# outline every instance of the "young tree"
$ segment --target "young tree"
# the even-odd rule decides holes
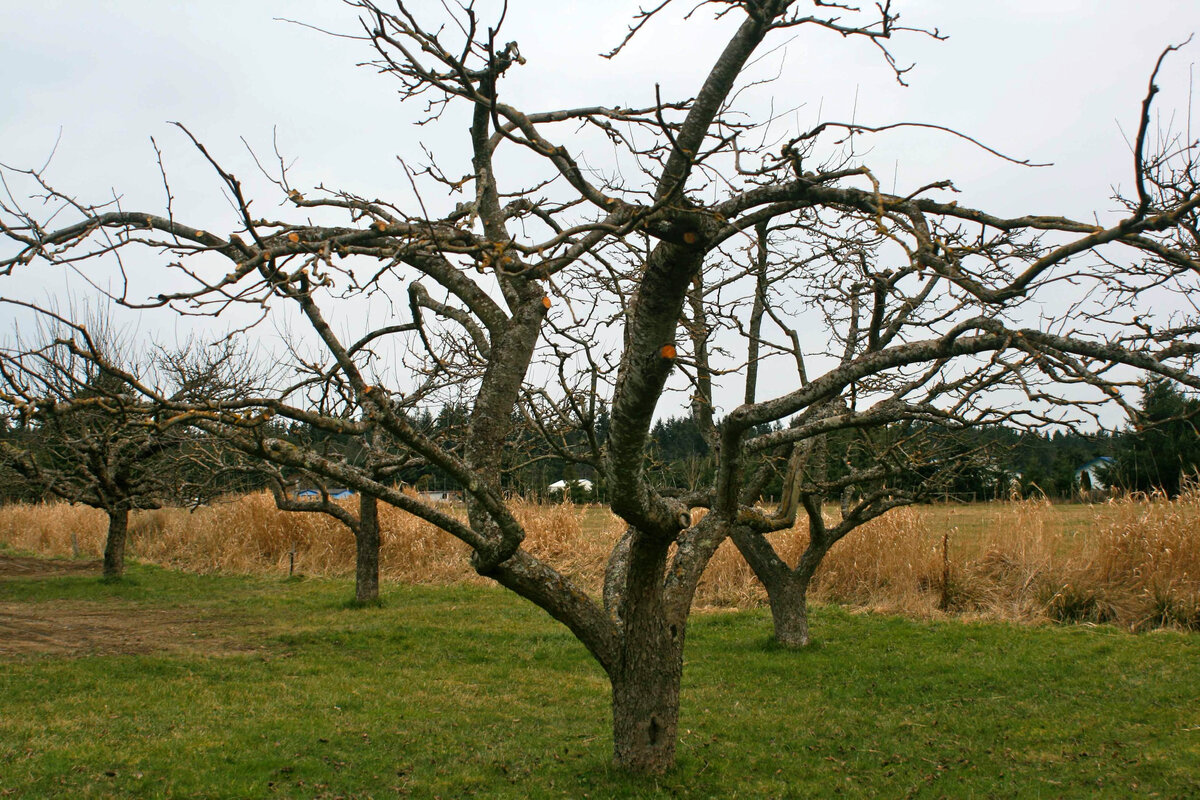
[[[59,317],[39,343],[0,350],[0,401],[6,421],[14,425],[13,434],[0,441],[0,464],[19,479],[28,495],[54,497],[104,510],[109,520],[103,559],[103,577],[114,580],[123,576],[130,511],[198,502],[216,489],[216,448],[194,432],[173,423],[159,407],[147,404],[130,383],[103,365],[116,366],[125,374],[134,374],[130,349],[109,319],[94,315],[87,327],[87,352],[97,357],[85,358],[70,345],[71,326]],[[176,399],[187,396],[187,390],[177,386]]]
[[[360,606],[378,605],[381,537],[379,523],[378,496],[369,492],[358,492],[357,497],[357,513],[341,504],[331,496],[331,488],[322,475],[301,471],[285,475],[283,471],[268,462],[250,469],[266,471],[277,508],[287,511],[324,513],[345,525],[353,534],[356,548],[355,603]],[[347,461],[366,471],[373,481],[381,483],[394,483],[394,476],[407,468],[419,465],[419,460],[396,456],[388,452],[384,439],[377,429],[361,437],[362,450],[356,454],[338,452],[338,448],[320,448],[322,458]],[[300,497],[296,491],[302,486],[307,486],[317,493],[313,498]]]
[[[818,507],[820,496],[838,488],[848,509],[840,526],[862,521],[907,498],[888,484],[890,460],[855,468],[853,479],[800,481],[805,461],[826,435],[914,421],[962,424],[1014,416],[1004,386],[1034,401],[1025,416],[1107,401],[1115,390],[1111,365],[1128,364],[1193,385],[1197,326],[1150,311],[1131,320],[1128,299],[1169,279],[1189,288],[1196,272],[1194,148],[1173,142],[1160,158],[1145,151],[1150,96],[1136,140],[1136,195],[1115,225],[1036,215],[1005,217],[934,197],[948,182],[888,194],[858,157],[828,148],[829,138],[872,129],[828,122],[769,146],[737,106],[747,64],[782,37],[819,29],[874,42],[900,76],[887,44],[902,28],[889,3],[864,11],[822,2],[728,0],[717,7],[736,27],[690,99],[526,111],[507,102],[501,84],[520,79],[521,51],[501,38],[502,17],[484,21],[469,4],[439,21],[410,3],[356,1],[374,66],[397,81],[401,97],[431,126],[462,113],[469,121],[467,174],[455,172],[453,151],[409,174],[422,202],[405,205],[322,188],[301,193],[283,170],[273,178],[291,210],[272,220],[253,210],[240,179],[199,143],[238,212],[236,221],[199,227],[173,215],[85,204],[54,189],[41,171],[23,173],[76,220],[40,217],[8,200],[1,225],[14,251],[0,260],[0,273],[41,261],[73,264],[145,246],[168,255],[193,284],[124,298],[129,303],[216,310],[244,301],[270,315],[289,305],[307,322],[317,354],[297,359],[298,378],[273,390],[215,402],[184,402],[126,376],[148,398],[181,419],[285,468],[308,471],[424,518],[471,545],[473,568],[534,603],[568,627],[603,667],[611,681],[615,761],[633,772],[660,772],[673,763],[687,619],[698,580],[715,549],[730,536],[750,550],[793,522],[797,507]],[[586,435],[555,438],[575,463],[601,471],[609,506],[628,526],[610,556],[600,599],[521,547],[525,531],[506,503],[502,482],[505,444],[520,410],[558,431],[573,427]],[[466,520],[384,484],[362,466],[264,432],[260,422],[269,415],[352,438],[382,430],[412,456],[452,477],[466,491]],[[709,445],[712,480],[692,491],[661,491],[646,457],[652,424],[667,391],[686,387]],[[412,424],[423,404],[470,398],[469,435],[449,447]],[[329,320],[366,292],[408,299],[404,321],[373,327],[343,312],[343,334]],[[1081,305],[1058,316],[1031,313],[1044,294],[1079,285]],[[778,464],[786,464],[784,507],[769,511],[754,504]],[[470,187],[470,200],[438,212],[430,188],[447,195]],[[742,376],[729,413],[718,414],[718,389]],[[1128,249],[1136,260],[1086,257],[1106,244]],[[629,37],[648,29],[665,4],[637,16]],[[709,509],[694,525],[690,509]]]

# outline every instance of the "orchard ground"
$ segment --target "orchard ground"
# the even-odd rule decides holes
[[[815,609],[816,644],[803,652],[781,651],[769,642],[769,616],[762,610],[701,612],[691,626],[686,654],[679,765],[664,778],[635,780],[612,769],[607,681],[579,643],[541,612],[498,588],[386,584],[384,608],[349,608],[349,579],[198,575],[135,563],[124,581],[102,582],[95,562],[33,559],[7,550],[0,566],[0,797],[739,797],[870,796],[893,797],[1090,797],[1099,794],[1180,797],[1200,794],[1200,638],[1174,630],[1133,634],[1105,625],[1042,625],[909,619],[822,605]]]

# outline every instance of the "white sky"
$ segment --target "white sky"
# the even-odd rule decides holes
[[[176,216],[217,231],[232,229],[232,217],[214,178],[169,120],[182,121],[254,188],[254,167],[238,137],[269,157],[274,129],[287,156],[299,158],[291,177],[302,189],[320,182],[366,195],[405,199],[411,194],[397,156],[420,162],[419,141],[453,158],[465,158],[461,121],[414,128],[420,110],[398,103],[391,79],[355,65],[371,56],[363,44],[330,37],[274,18],[287,17],[334,30],[356,31],[354,11],[334,0],[207,0],[189,3],[158,0],[0,0],[0,161],[13,166],[41,165],[62,131],[49,176],[61,187],[93,202],[120,192],[125,207],[161,211],[165,197],[149,136],[162,148],[177,199]],[[899,36],[891,46],[899,61],[916,65],[900,88],[873,46],[818,30],[805,30],[757,67],[756,77],[781,76],[746,103],[798,109],[791,121],[805,128],[829,118],[875,124],[914,120],[952,126],[1016,157],[1055,163],[1039,170],[1013,166],[939,133],[907,131],[880,136],[867,159],[887,188],[908,189],[948,177],[963,191],[956,200],[1001,214],[1058,213],[1085,218],[1111,209],[1111,186],[1131,183],[1131,155],[1120,130],[1133,135],[1151,67],[1162,48],[1200,30],[1200,2],[1192,0],[897,0],[904,24],[939,28],[950,39],[940,43],[918,35]],[[596,55],[620,41],[636,1],[513,0],[501,41],[516,39],[529,63],[512,71],[501,87],[510,103],[529,109],[587,105],[647,105],[658,82],[666,98],[692,95],[735,19],[713,25],[709,9],[698,12],[699,24],[682,24],[678,17],[693,4],[650,24],[623,55],[609,62]],[[1169,60],[1160,78],[1159,112],[1185,124],[1192,64],[1200,54],[1200,40]],[[77,277],[28,271],[0,281],[0,295],[38,299],[87,290]],[[433,14],[441,7],[437,0],[415,0],[411,6]],[[11,309],[0,306],[0,331],[12,330]],[[275,193],[258,201],[266,215],[280,200]],[[770,44],[783,44],[793,34],[784,32]]]
[[[354,65],[369,55],[359,43],[334,39],[273,19],[284,16],[339,30],[355,30],[353,11],[335,0],[161,2],[157,0],[0,2],[0,75],[0,160],[15,165],[40,161],[63,129],[55,173],[87,187],[118,187],[130,197],[154,203],[162,198],[148,136],[155,135],[175,170],[193,161],[186,145],[164,122],[179,119],[226,157],[240,157],[239,135],[261,148],[269,143],[273,126],[289,152],[299,156],[306,176],[387,193],[403,186],[393,159],[422,138],[435,145],[439,131],[411,128],[412,114],[396,102],[388,79]],[[857,92],[858,120],[869,123],[914,120],[951,125],[1018,156],[1056,163],[1056,168],[1036,171],[1002,165],[938,134],[904,135],[900,180],[926,169],[953,176],[971,195],[1023,208],[1065,197],[1080,210],[1094,207],[1079,194],[1094,196],[1128,175],[1127,151],[1116,126],[1133,127],[1150,70],[1161,48],[1200,30],[1200,3],[1190,0],[901,0],[903,22],[937,27],[951,38],[939,43],[913,34],[896,38],[893,47],[902,63],[916,63],[907,89],[897,86],[871,46],[821,31],[805,31],[787,47],[787,69],[772,89],[778,109],[803,103],[801,121],[852,117]],[[668,97],[693,92],[730,25],[679,24],[674,16],[652,24],[625,54],[611,62],[595,55],[617,42],[636,3],[513,0],[502,39],[517,39],[530,63],[512,72],[504,87],[515,100],[530,106],[647,103],[658,81]],[[1185,98],[1189,66],[1200,51],[1200,43],[1171,59],[1164,75],[1163,111]],[[435,0],[417,0],[416,7],[437,7]]]

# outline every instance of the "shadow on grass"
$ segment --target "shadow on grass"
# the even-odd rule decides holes
[[[380,609],[386,607],[382,598],[376,598],[372,600],[359,600],[355,598],[345,601],[341,605],[343,608],[355,610],[372,609]]]

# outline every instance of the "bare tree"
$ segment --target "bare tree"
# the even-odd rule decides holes
[[[93,314],[86,326],[74,326],[55,314],[51,326],[41,331],[40,340],[32,343],[15,340],[13,348],[0,350],[0,406],[11,434],[0,442],[0,463],[20,479],[29,494],[85,504],[105,511],[109,520],[103,559],[103,576],[112,580],[123,576],[130,511],[199,503],[224,488],[217,478],[221,470],[219,445],[175,423],[160,407],[148,404],[121,376],[105,369],[105,365],[119,367],[123,374],[136,374],[137,359],[127,340],[106,315]],[[176,398],[195,397],[195,387],[182,382],[170,394]],[[79,333],[88,343],[89,359],[71,345],[72,334]],[[204,397],[221,399],[206,386]]]
[[[357,512],[348,508],[331,495],[336,487],[331,487],[322,475],[301,471],[287,474],[267,461],[262,466],[251,469],[265,471],[277,507],[283,510],[297,512],[324,513],[345,525],[353,534],[356,546],[355,603],[360,606],[379,605],[379,583],[381,535],[379,521],[378,496],[366,491],[357,493]],[[365,445],[358,454],[339,453],[333,448],[319,448],[323,458],[347,460],[370,475],[372,480],[381,483],[394,483],[396,475],[403,470],[424,463],[419,459],[394,455],[385,446],[385,439],[377,429],[356,440]],[[313,497],[300,497],[299,490],[303,486],[313,493]]]
[[[760,123],[736,112],[747,66],[776,36],[817,28],[873,42],[899,78],[905,73],[886,48],[902,27],[889,2],[864,11],[824,2],[730,0],[715,7],[739,23],[691,99],[652,99],[639,107],[596,105],[530,112],[506,103],[500,88],[524,62],[517,43],[501,39],[502,18],[482,21],[470,4],[435,22],[409,2],[384,6],[359,0],[364,42],[426,124],[437,126],[462,110],[469,118],[469,166],[456,173],[454,152],[430,153],[409,175],[418,200],[403,204],[320,187],[301,193],[282,167],[270,174],[290,209],[274,220],[253,209],[239,177],[183,129],[212,165],[235,209],[236,220],[201,227],[165,214],[83,203],[52,185],[42,170],[8,175],[33,182],[52,210],[38,214],[10,198],[0,223],[13,251],[0,260],[0,274],[41,262],[79,264],[144,247],[167,258],[189,286],[125,292],[124,303],[214,313],[244,303],[267,316],[291,306],[310,327],[311,354],[294,353],[297,378],[270,391],[210,402],[179,400],[109,366],[165,411],[286,469],[306,471],[416,514],[471,545],[474,569],[531,601],[568,627],[608,673],[612,686],[615,761],[633,772],[660,772],[673,764],[687,619],[698,580],[716,548],[729,536],[751,553],[805,507],[819,552],[855,525],[906,499],[890,482],[887,463],[856,468],[853,481],[804,474],[805,460],[826,434],[908,421],[970,422],[1016,415],[1002,389],[1021,393],[1030,424],[1119,399],[1120,363],[1200,387],[1193,363],[1200,328],[1186,305],[1197,271],[1194,144],[1172,140],[1154,157],[1146,149],[1149,96],[1136,142],[1136,195],[1112,226],[1052,216],[1003,217],[931,197],[949,182],[886,194],[869,168],[830,138],[872,134],[865,126],[826,123],[767,145]],[[609,559],[602,598],[589,597],[572,579],[522,548],[525,531],[505,502],[503,449],[517,418],[546,431],[565,457],[603,472],[610,507],[628,526]],[[397,490],[360,465],[264,432],[260,422],[271,415],[344,436],[367,437],[379,429],[412,456],[452,477],[466,492],[466,520]],[[668,391],[687,391],[711,442],[715,478],[692,492],[660,492],[645,458],[651,424]],[[469,399],[469,433],[462,441],[440,442],[412,422],[421,407]],[[365,296],[405,298],[387,325],[334,325],[330,317]],[[1158,290],[1185,298],[1181,313],[1131,312],[1130,300]],[[780,509],[755,504],[768,473],[785,468],[789,493]],[[827,530],[819,520],[822,496],[845,499],[843,520]],[[669,2],[637,16],[628,36],[640,35]],[[469,187],[472,196],[451,210],[444,199]],[[744,389],[725,402],[718,393],[739,379]],[[606,436],[598,436],[598,408],[608,408]],[[1059,298],[1053,314],[1038,304],[1049,294]],[[694,506],[709,512],[693,525]]]

